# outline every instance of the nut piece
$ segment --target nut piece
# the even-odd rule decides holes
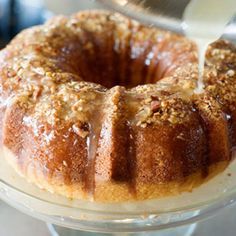
[[[151,102],[151,109],[153,113],[157,112],[159,109],[161,105],[162,104],[158,101],[155,101],[155,100]]]
[[[235,75],[235,71],[233,70],[228,70],[226,74],[228,75],[226,76],[233,77]]]
[[[83,125],[79,126],[76,124],[75,123],[72,127],[74,133],[78,135],[83,138],[86,138],[88,136],[89,132],[88,128],[86,124],[81,124]]]

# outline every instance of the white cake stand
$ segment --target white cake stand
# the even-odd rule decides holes
[[[136,232],[138,236],[144,234],[140,232],[145,232],[145,235],[163,235],[161,236],[173,235],[190,236],[193,232],[196,226],[196,222],[217,213],[221,209],[233,203],[236,198],[236,160],[232,162],[226,170],[205,184],[204,184],[190,193],[184,193],[180,195],[156,200],[152,200],[133,203],[111,204],[104,204],[86,201],[70,200],[60,196],[42,190],[27,182],[21,177],[6,163],[4,158],[1,158],[0,175],[0,198],[10,205],[25,213],[42,220],[48,223],[48,226],[53,236],[92,235],[81,231],[107,233],[114,235],[127,235]],[[155,233],[150,232],[155,230]]]

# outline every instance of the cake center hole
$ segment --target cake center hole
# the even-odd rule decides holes
[[[122,52],[118,53],[113,50],[111,52],[104,50],[100,49],[98,50],[94,50],[94,53],[84,51],[82,57],[80,53],[79,63],[79,67],[77,61],[77,66],[78,74],[82,77],[84,81],[96,83],[101,85],[107,88],[111,88],[115,86],[123,86],[127,88],[130,88],[145,84],[156,83],[160,79],[164,77],[166,70],[165,66],[162,62],[157,60],[157,58],[154,58],[153,52],[145,52],[141,55],[137,55],[138,53],[135,54],[133,49],[126,55]]]
[[[129,43],[123,42],[119,44],[128,44],[125,46],[116,48],[115,42],[111,42],[106,38],[98,38],[92,35],[89,42],[81,42],[75,41],[71,42],[63,49],[65,57],[63,62],[69,63],[70,71],[77,74],[85,81],[100,84],[107,88],[111,88],[115,86],[123,86],[127,88],[131,88],[140,85],[156,83],[159,80],[171,74],[177,66],[187,62],[182,62],[181,54],[177,54],[172,42],[163,39],[162,45],[166,47],[160,47],[158,53],[154,44],[161,43],[157,42],[145,41],[132,44],[132,42]],[[184,49],[182,53],[186,53]]]

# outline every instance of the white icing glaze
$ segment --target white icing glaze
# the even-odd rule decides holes
[[[184,27],[186,35],[196,43],[198,48],[199,62],[199,77],[197,87],[195,90],[195,93],[202,93],[204,90],[203,76],[204,72],[205,55],[208,45],[218,39],[223,33],[225,27],[232,17],[236,11],[236,1],[234,0],[214,1],[216,0],[192,0],[188,5],[185,10],[183,17],[184,21]]]

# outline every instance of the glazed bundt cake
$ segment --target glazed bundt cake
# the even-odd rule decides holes
[[[204,77],[205,89],[202,94],[194,94],[198,78],[196,45],[184,37],[168,32],[142,25],[118,14],[113,14],[106,12],[93,11],[79,13],[70,17],[55,17],[44,25],[31,28],[20,33],[0,53],[1,114],[0,125],[0,138],[5,157],[15,170],[29,181],[49,191],[75,199],[93,199],[97,201],[121,201],[151,199],[179,193],[183,191],[190,191],[224,169],[229,164],[236,141],[236,49],[231,43],[221,40],[209,46],[207,53]]]

